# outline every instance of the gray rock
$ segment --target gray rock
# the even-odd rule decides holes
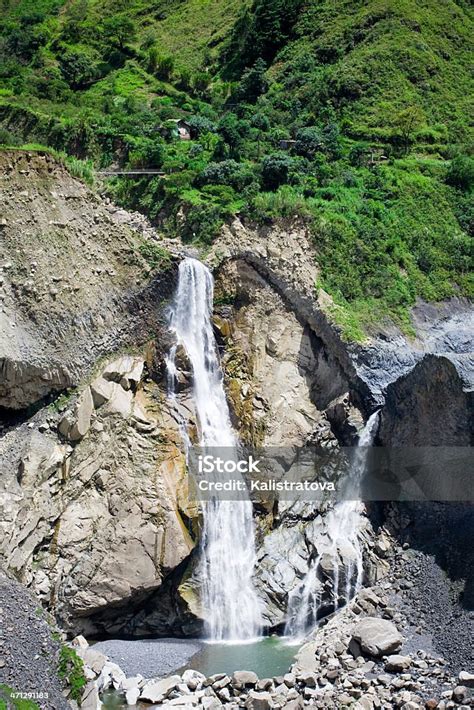
[[[459,674],[458,678],[460,682],[461,685],[466,686],[471,688],[474,687],[474,674],[466,671],[461,671]]]
[[[458,703],[463,703],[469,698],[470,694],[468,688],[465,686],[458,686],[454,688],[452,695],[453,699]]]
[[[274,679],[270,678],[259,679],[256,685],[256,690],[261,691],[268,690],[273,687],[273,680]]]
[[[380,657],[398,651],[402,644],[403,638],[393,623],[389,621],[374,617],[368,617],[358,622],[353,631],[352,638],[360,647],[363,653],[376,657]]]
[[[107,381],[101,376],[93,381],[90,386],[94,404],[95,407],[98,408],[107,402],[111,398],[113,390],[113,382]]]
[[[267,692],[259,692],[255,690],[251,690],[248,694],[245,703],[245,707],[248,710],[270,710],[273,706],[272,700],[272,696]]]
[[[409,668],[412,664],[412,660],[409,656],[397,655],[390,655],[387,659],[385,665],[385,670],[391,672],[401,672]]]
[[[71,441],[76,442],[81,440],[87,433],[90,427],[92,414],[94,410],[94,404],[90,388],[87,386],[78,399],[73,409],[66,412],[59,422],[58,428],[61,434]]]
[[[84,664],[90,668],[96,675],[99,675],[103,669],[105,664],[107,661],[107,657],[103,654],[93,648],[84,648],[80,647],[76,649],[77,655],[83,660]]]
[[[142,376],[144,365],[144,359],[140,357],[128,355],[126,354],[115,360],[105,368],[102,375],[104,379],[115,382],[120,383],[124,389],[128,390],[132,386],[136,386],[140,381]]]
[[[235,671],[232,677],[232,682],[234,686],[239,689],[243,688],[247,686],[255,686],[258,681],[258,675],[252,671]]]
[[[162,702],[175,687],[180,683],[181,679],[180,675],[175,675],[159,680],[152,680],[145,684],[140,694],[140,699],[153,703],[157,703]]]
[[[178,706],[176,707],[185,706],[195,706],[199,704],[200,700],[200,696],[195,694],[188,694],[179,697],[167,700],[166,706]]]
[[[94,681],[86,685],[82,696],[81,703],[81,710],[101,710],[102,704],[99,697],[99,693],[97,685]]]
[[[116,689],[120,688],[122,683],[127,679],[122,669],[117,664],[107,660],[103,667],[101,672],[97,680],[97,684],[99,691],[105,690],[112,687]]]
[[[304,701],[301,695],[298,695],[298,698],[293,699],[288,702],[283,706],[283,710],[301,710],[304,706]]]
[[[201,700],[201,704],[205,710],[217,710],[222,707],[222,703],[216,698],[212,697],[202,697]]]
[[[212,684],[213,689],[217,691],[222,689],[227,686],[231,683],[231,678],[228,676],[219,674],[220,677],[215,680]]]
[[[206,679],[205,675],[196,670],[191,669],[187,669],[182,675],[183,680],[191,690],[195,690],[201,686]]]
[[[127,705],[136,705],[137,702],[140,696],[140,688],[136,686],[135,686],[126,690],[125,695],[125,697]]]

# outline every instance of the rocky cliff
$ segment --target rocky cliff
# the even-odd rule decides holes
[[[179,413],[185,411],[193,438],[195,425],[188,362],[179,354],[179,394],[172,406],[168,400],[164,358],[171,344],[166,326],[166,304],[174,289],[180,244],[162,239],[142,218],[119,209],[75,179],[48,155],[18,151],[1,154],[3,208],[0,284],[2,330],[0,336],[0,396],[2,436],[0,440],[0,563],[32,590],[69,633],[145,635],[197,635],[203,627],[192,554],[199,537],[199,511],[188,501]],[[247,444],[299,446],[311,443],[329,450],[354,443],[369,413],[381,407],[380,444],[469,444],[472,430],[472,313],[468,303],[458,300],[432,307],[420,303],[413,313],[417,336],[410,340],[390,324],[361,344],[346,343],[331,318],[332,300],[318,288],[318,269],[310,243],[300,222],[258,227],[237,221],[226,227],[206,258],[216,274],[215,323],[233,422],[242,440]],[[257,512],[258,569],[256,579],[269,629],[281,629],[289,593],[302,581],[312,560],[328,546],[326,508],[320,504],[284,503],[260,506]],[[387,528],[400,541],[413,523],[413,512],[372,507],[362,521],[361,540],[365,550],[365,582],[375,582],[389,574]],[[332,570],[327,559],[323,580],[328,600]],[[430,554],[414,535],[409,543]]]
[[[77,385],[100,358],[122,347],[144,342],[158,329],[160,312],[158,304],[169,296],[173,287],[173,264],[164,258],[165,270],[151,273],[151,267],[143,254],[154,254],[159,247],[152,232],[144,228],[144,220],[120,210],[72,177],[60,163],[47,154],[19,151],[1,151],[0,156],[2,215],[1,223],[0,280],[0,407],[6,410],[4,419],[39,402],[50,394]]]
[[[34,590],[67,629],[95,631],[99,628],[86,619],[108,608],[137,602],[161,585],[170,573],[184,561],[194,546],[187,519],[179,513],[184,461],[177,447],[177,424],[165,412],[163,392],[153,382],[157,341],[164,332],[164,307],[175,285],[175,266],[167,247],[141,217],[121,211],[76,180],[52,157],[36,153],[1,153],[2,180],[1,329],[0,343],[1,379],[0,501],[1,563]],[[162,267],[152,270],[144,255],[162,259]]]

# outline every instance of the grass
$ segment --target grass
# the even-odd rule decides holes
[[[169,251],[162,247],[152,242],[146,242],[139,247],[139,251],[141,255],[152,269],[157,269],[167,267],[171,262],[171,255]]]
[[[31,699],[16,697],[17,691],[10,687],[4,684],[0,684],[0,710],[9,710],[13,708],[16,710],[39,710],[39,705]]]
[[[471,142],[472,80],[470,69],[473,10],[465,1],[357,0],[227,0],[113,0],[63,3],[59,0],[7,2],[0,32],[6,48],[0,90],[0,134],[8,144],[36,141],[40,150],[45,143],[75,176],[93,185],[95,168],[117,163],[125,167],[153,166],[166,172],[166,178],[115,178],[108,183],[109,194],[125,208],[141,210],[167,234],[208,249],[224,224],[238,214],[261,224],[296,216],[310,228],[323,287],[335,303],[331,316],[340,324],[346,337],[359,340],[389,318],[411,334],[410,309],[418,298],[434,300],[473,295],[471,238],[473,226]],[[194,120],[192,141],[179,141],[170,129],[169,119]],[[159,268],[168,261],[158,245],[146,244],[139,249],[152,268]]]
[[[63,645],[60,651],[58,667],[58,677],[65,682],[70,690],[69,694],[72,699],[79,703],[82,697],[83,690],[87,682],[84,673],[84,665],[82,660],[71,647]]]
[[[421,4],[405,0],[367,0],[312,0],[306,4],[295,29],[297,37],[284,53],[282,62],[275,66],[275,80],[285,84],[305,67],[303,78],[294,95],[304,101],[311,109],[317,105],[323,92],[337,106],[349,132],[356,137],[372,137],[374,129],[389,130],[395,117],[408,106],[419,106],[421,123],[426,125],[443,124],[451,135],[451,140],[466,140],[469,130],[468,116],[472,115],[472,76],[469,70],[472,48],[470,37],[472,28],[473,12],[467,3],[427,1]],[[318,61],[311,63],[308,56],[316,57]]]

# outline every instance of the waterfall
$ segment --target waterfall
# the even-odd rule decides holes
[[[330,545],[326,552],[330,555],[332,564],[332,602],[335,610],[339,608],[341,595],[346,605],[354,596],[362,585],[363,571],[363,554],[358,534],[364,505],[359,499],[340,501],[328,514],[326,524]],[[292,591],[289,597],[285,635],[298,639],[303,637],[316,626],[322,599],[322,582],[317,578],[322,556],[320,553],[309,569],[302,583]],[[367,460],[368,447],[372,445],[378,427],[378,412],[374,412],[369,418],[360,435],[351,468],[351,482],[357,491],[360,487]],[[341,571],[341,560],[348,559]]]
[[[201,600],[206,612],[207,634],[210,640],[249,640],[259,635],[261,627],[261,614],[258,599],[251,580],[256,560],[252,503],[248,500],[238,501],[212,500],[202,504],[203,524],[198,571],[198,578],[202,580]],[[191,364],[193,377],[193,395],[198,424],[199,444],[205,448],[222,447],[236,449],[237,441],[231,426],[230,416],[223,385],[223,380],[211,320],[213,305],[213,279],[209,270],[197,259],[187,258],[180,263],[178,285],[171,311],[170,328],[175,333],[177,344],[184,348]],[[176,345],[168,356],[168,377],[173,391],[176,371],[175,359]]]

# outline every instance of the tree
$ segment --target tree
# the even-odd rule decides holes
[[[228,185],[236,190],[241,191],[252,182],[254,176],[251,169],[247,166],[230,159],[218,162],[213,162],[209,163],[200,175],[199,182],[201,185],[212,184],[217,184]]]
[[[310,159],[313,158],[315,154],[323,148],[323,141],[320,130],[314,126],[310,126],[298,130],[295,137],[296,138],[295,149],[298,154]]]
[[[467,192],[472,190],[474,186],[474,159],[464,155],[458,155],[452,159],[446,178],[446,180],[450,185]]]
[[[216,130],[216,126],[211,120],[204,116],[198,115],[194,115],[189,118],[188,121],[191,133],[191,137],[194,139],[199,137],[207,133],[214,133]]]
[[[396,114],[392,123],[393,131],[392,135],[396,142],[400,143],[405,153],[407,153],[415,138],[416,132],[420,129],[424,122],[424,116],[423,112],[419,106],[410,106]]]
[[[60,59],[60,64],[62,75],[71,88],[76,89],[85,88],[98,79],[100,74],[99,67],[97,62],[90,52],[80,49],[71,49],[64,52]]]
[[[239,101],[244,101],[250,103],[255,103],[259,96],[266,92],[268,86],[268,82],[265,75],[266,69],[265,61],[260,57],[252,67],[244,71],[240,82],[235,93],[235,98]]]
[[[247,136],[249,131],[249,124],[246,120],[239,119],[235,113],[229,112],[223,116],[218,125],[218,131],[227,145],[228,145],[232,154],[235,155],[238,153],[242,143],[243,138]]]
[[[267,155],[262,162],[262,179],[263,189],[272,191],[276,190],[279,186],[288,182],[290,172],[294,165],[294,160],[285,153],[280,152]]]
[[[126,44],[133,41],[136,37],[136,30],[134,22],[124,13],[120,13],[105,19],[103,23],[103,36],[110,41],[113,45],[117,47],[122,51],[125,49]]]

